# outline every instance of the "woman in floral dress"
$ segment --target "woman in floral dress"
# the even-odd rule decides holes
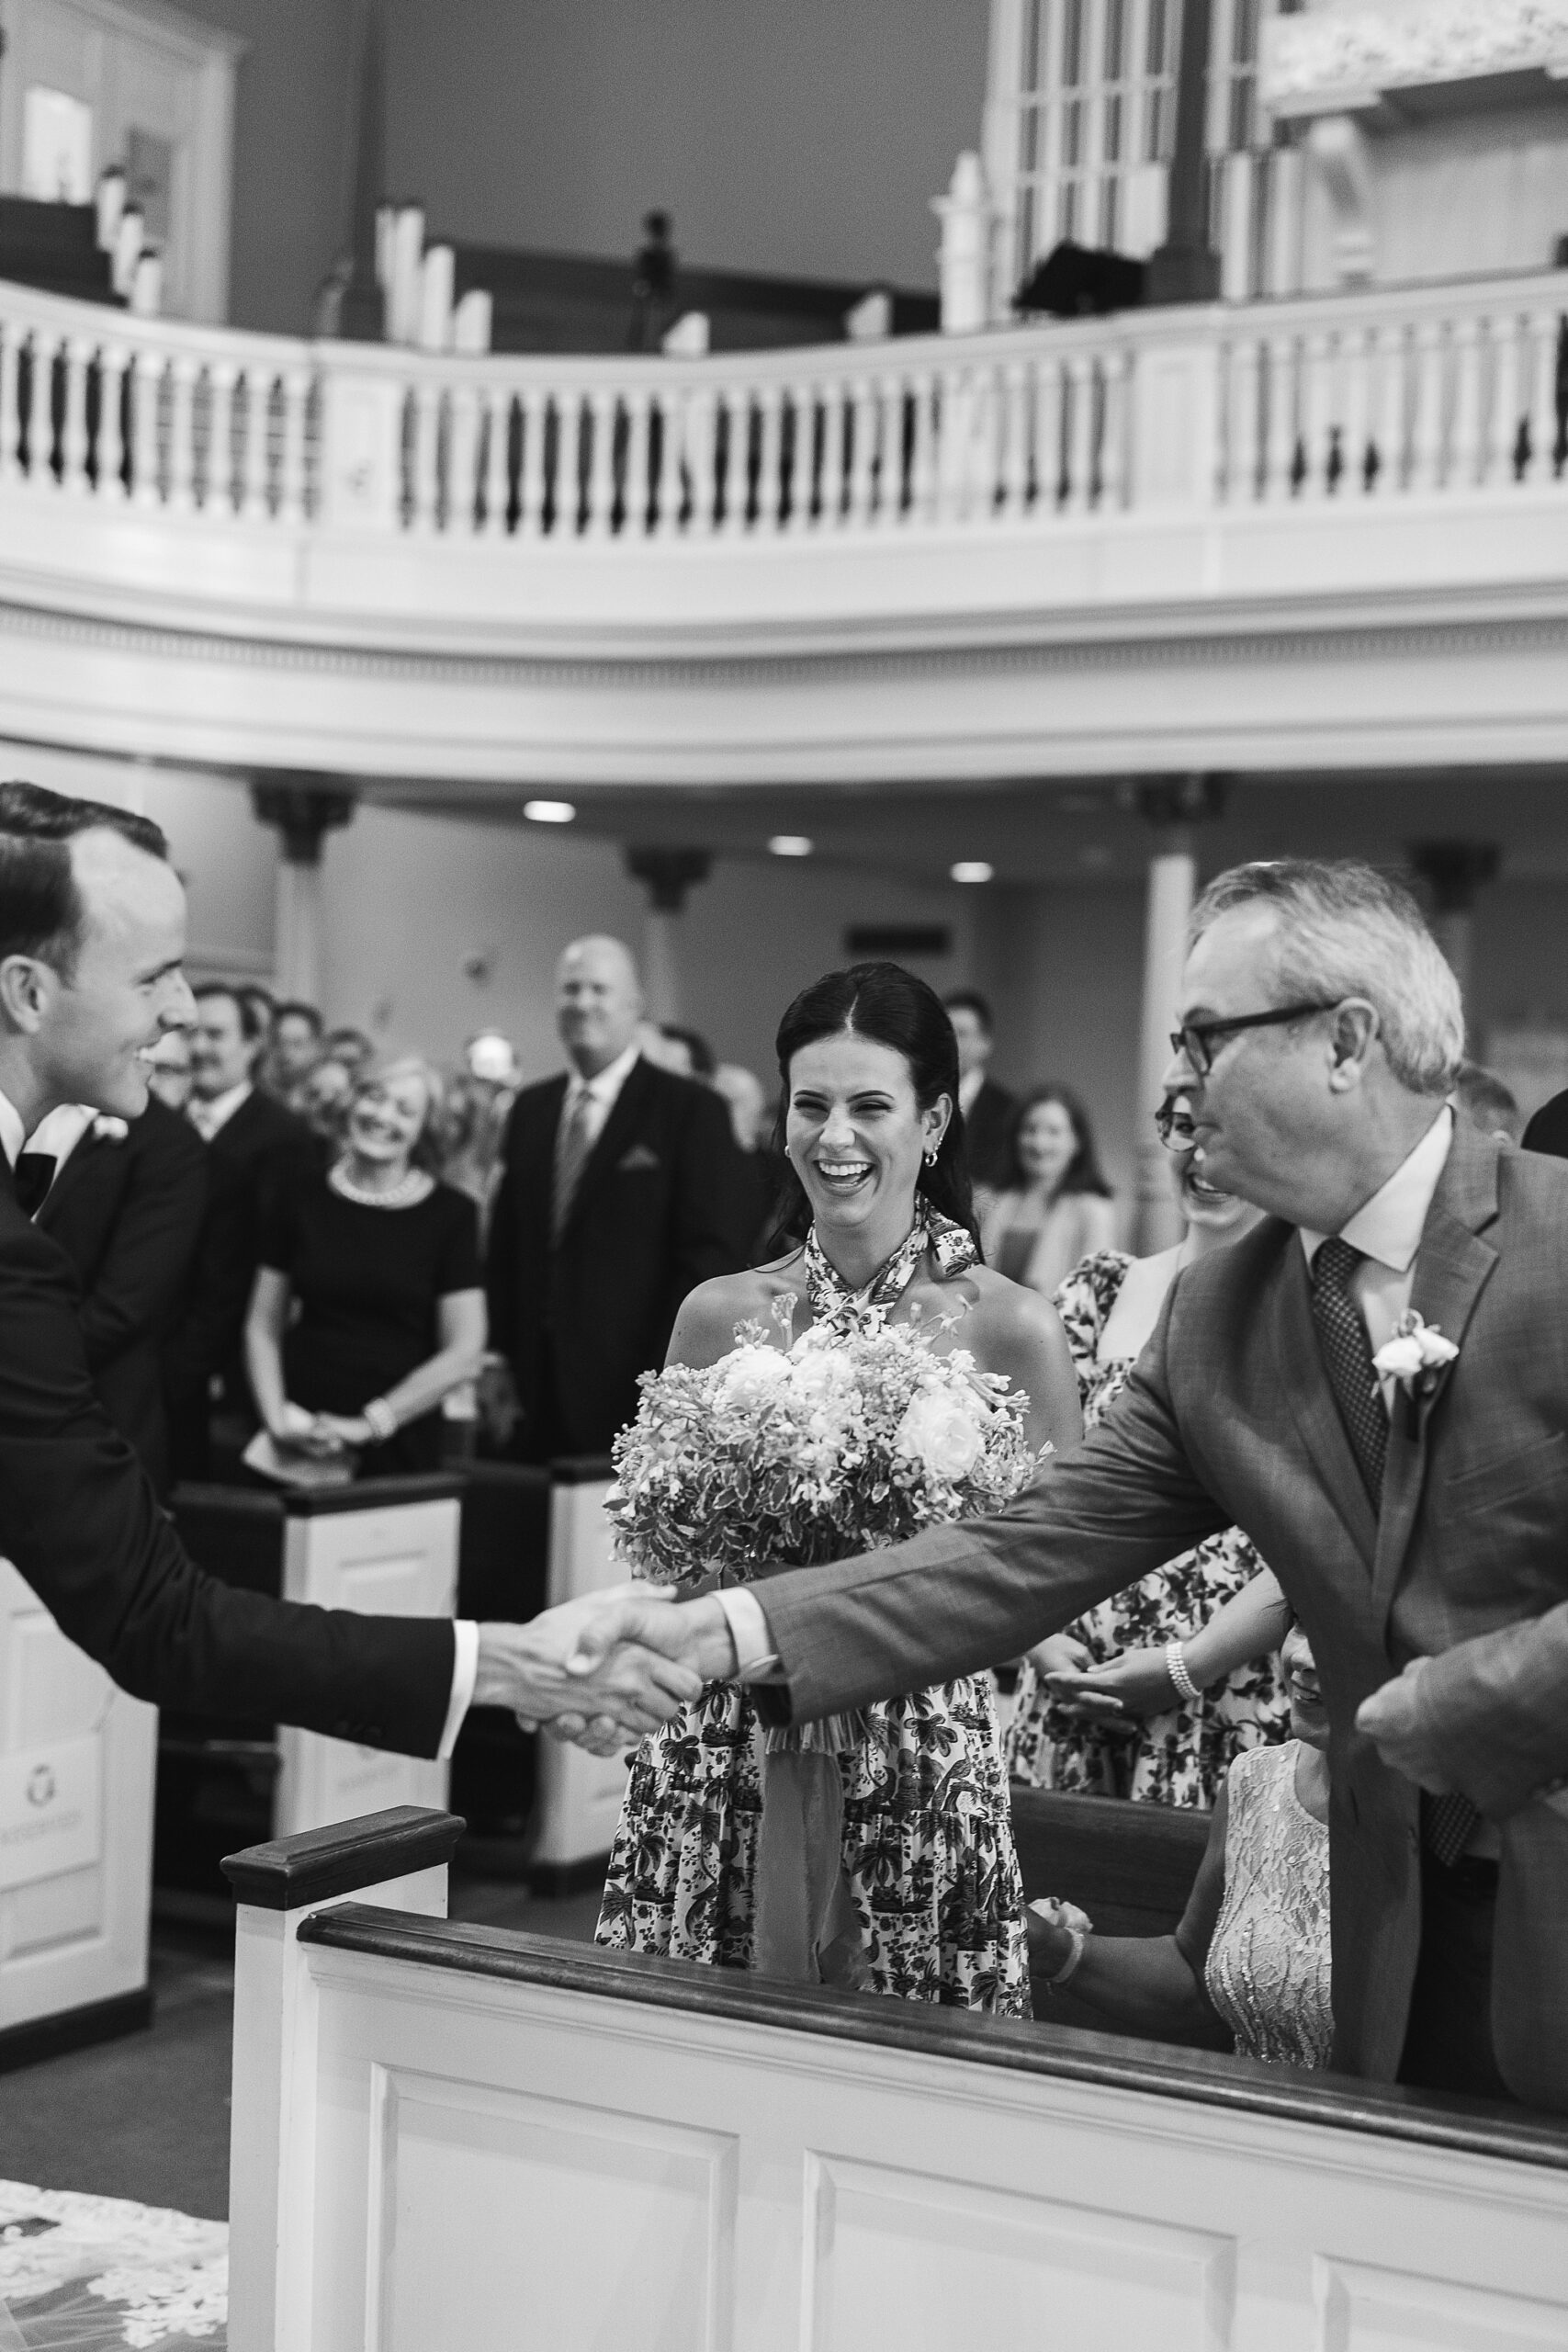
[[[990,1679],[980,1675],[915,1693],[796,1732],[764,1732],[745,1686],[715,1682],[637,1750],[610,1864],[597,1940],[612,1948],[803,1976],[843,1987],[1023,2017],[1030,2007],[1024,1912]],[[1076,1443],[1080,1429],[1076,1377],[1058,1320],[1048,1304],[978,1264],[957,1093],[956,1051],[950,1022],[931,990],[898,967],[882,964],[829,975],[795,1001],[778,1033],[784,1150],[791,1174],[779,1227],[790,1245],[766,1267],[701,1285],[682,1306],[668,1361],[709,1365],[731,1351],[742,1323],[776,1328],[775,1303],[788,1301],[797,1331],[805,1322],[921,1321],[938,1348],[960,1345],[1029,1396],[1032,1448]],[[781,1903],[770,1857],[783,1832],[763,1815],[788,1796],[787,1777],[773,1769],[784,1750],[832,1754],[838,1777],[825,1815],[807,1806],[795,1825],[812,1868],[833,1883],[826,1929],[803,1940],[771,1931]]]
[[[1007,1740],[1009,1775],[1030,1785],[1202,1808],[1213,1807],[1239,1751],[1284,1737],[1289,1711],[1273,1651],[1282,1635],[1285,1611],[1279,1587],[1247,1536],[1233,1527],[1141,1579],[1039,1645],[1025,1658]],[[1120,1393],[1181,1266],[1236,1236],[1258,1212],[1205,1184],[1190,1162],[1190,1126],[1179,1103],[1161,1114],[1189,1232],[1179,1248],[1141,1261],[1111,1250],[1088,1258],[1059,1288],[1055,1301],[1078,1374],[1086,1429],[1094,1427]],[[1183,1698],[1169,1677],[1165,1646],[1175,1640],[1198,1696]]]

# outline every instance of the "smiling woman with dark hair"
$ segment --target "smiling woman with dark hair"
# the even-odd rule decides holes
[[[1037,1088],[1023,1098],[1015,1114],[1006,1188],[993,1197],[981,1229],[987,1260],[1002,1272],[1049,1297],[1070,1271],[1085,1258],[1114,1246],[1115,1222],[1110,1186],[1101,1172],[1089,1118],[1080,1099],[1067,1086],[1055,1081]]]
[[[827,1764],[819,1798],[783,1834],[775,1804],[787,1814],[789,1739],[762,1734],[753,1699],[738,1684],[715,1683],[638,1750],[611,1861],[599,1936],[609,1946],[724,1966],[761,1968],[906,1998],[1022,2015],[1028,2003],[1021,1897],[989,1678],[981,1674],[873,1706],[813,1731],[811,1754]],[[705,1283],[684,1301],[666,1362],[705,1367],[730,1354],[742,1325],[782,1337],[824,1322],[858,1330],[917,1322],[935,1352],[969,1350],[979,1371],[1003,1374],[1029,1398],[1029,1443],[1069,1448],[1081,1431],[1076,1385],[1062,1330],[1051,1307],[979,1263],[963,1140],[953,1026],[925,983],[889,963],[829,974],[795,1000],[778,1030],[781,1148],[788,1172],[777,1216],[777,1256],[761,1269]],[[810,1914],[802,1883],[833,1887],[832,1939],[770,1941],[768,1921]],[[782,1881],[777,1856],[805,1853],[799,1875]]]

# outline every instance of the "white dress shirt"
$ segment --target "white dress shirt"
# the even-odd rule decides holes
[[[622,1055],[590,1080],[573,1069],[562,1105],[559,1132],[563,1132],[576,1112],[579,1103],[586,1100],[584,1122],[589,1150],[596,1144],[624,1086],[639,1057],[639,1046],[634,1042]]]
[[[204,1141],[209,1143],[254,1091],[253,1082],[248,1079],[214,1098],[204,1099],[192,1094],[186,1107],[187,1119]]]
[[[1349,1285],[1359,1306],[1373,1354],[1395,1335],[1398,1321],[1410,1306],[1416,1260],[1430,1205],[1451,1148],[1455,1115],[1447,1104],[1418,1144],[1386,1182],[1341,1228],[1340,1238],[1364,1254]],[[1309,1270],[1326,1236],[1303,1227],[1300,1234]],[[1392,1411],[1396,1383],[1391,1375],[1381,1379],[1384,1405]]]
[[[1351,1281],[1374,1352],[1393,1336],[1399,1317],[1409,1306],[1414,1279],[1414,1266],[1430,1205],[1451,1148],[1455,1114],[1446,1104],[1422,1139],[1389,1179],[1344,1226],[1341,1238],[1365,1254]],[[715,1595],[728,1620],[740,1676],[754,1679],[765,1679],[777,1664],[763,1610],[753,1589],[732,1587]],[[1301,1238],[1309,1266],[1326,1236],[1301,1228]],[[1382,1382],[1384,1403],[1392,1406],[1393,1381]]]
[[[455,1621],[453,1682],[437,1760],[448,1760],[474,1695],[479,1655],[479,1624],[474,1621]],[[21,1116],[5,1094],[0,1092],[0,1145],[13,1169],[28,1138]],[[61,1120],[60,1133],[65,1133],[68,1124],[61,1115],[64,1111],[81,1114],[68,1148],[73,1146],[96,1114],[92,1110],[70,1104],[46,1116],[32,1139],[36,1146],[54,1120]],[[248,1084],[202,1107],[209,1112],[221,1110],[217,1125],[231,1114],[251,1090]]]

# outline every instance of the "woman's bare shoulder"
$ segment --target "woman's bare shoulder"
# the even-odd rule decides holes
[[[690,1293],[679,1310],[666,1361],[702,1364],[713,1362],[735,1347],[737,1326],[749,1321],[768,1322],[773,1303],[779,1295],[795,1294],[798,1286],[790,1277],[790,1269],[797,1259],[790,1258],[761,1267],[708,1279]]]
[[[971,1312],[988,1333],[1018,1341],[1060,1330],[1059,1319],[1052,1304],[1044,1296],[988,1267],[977,1266],[968,1269],[964,1278],[974,1284],[977,1295]]]

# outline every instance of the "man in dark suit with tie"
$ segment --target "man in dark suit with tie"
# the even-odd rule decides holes
[[[616,940],[592,936],[569,946],[558,970],[558,1025],[572,1070],[524,1091],[513,1106],[503,1148],[503,1173],[492,1221],[487,1279],[491,1341],[511,1363],[522,1412],[521,1444],[525,1460],[603,1453],[637,1408],[637,1374],[661,1363],[679,1304],[697,1283],[743,1265],[751,1216],[725,1102],[705,1086],[655,1068],[639,1055],[636,1036],[644,1008],[630,952]]]
[[[83,1345],[96,1390],[112,1424],[133,1445],[161,1497],[169,1487],[168,1442],[160,1344],[185,1305],[207,1196],[207,1158],[199,1139],[182,1118],[154,1097],[139,1118],[129,1122],[68,1104],[44,1120],[22,1155],[17,1171],[17,1197],[27,1207],[31,1191],[40,1192],[34,1222],[61,1246],[76,1272]]]
[[[1221,875],[1195,910],[1168,1086],[1190,1098],[1204,1177],[1269,1212],[1248,1234],[1180,1272],[1128,1385],[1091,1435],[997,1517],[936,1530],[855,1562],[786,1575],[684,1606],[687,1660],[707,1679],[756,1675],[764,1715],[810,1719],[974,1670],[1026,1648],[1194,1543],[1237,1522],[1267,1556],[1308,1633],[1332,1720],[1331,1859],[1335,2065],[1373,2078],[1568,2109],[1568,1168],[1456,1122],[1450,1097],[1463,1055],[1459,987],[1406,892],[1362,865],[1275,862]]]
[[[1012,1133],[1017,1106],[1014,1095],[989,1078],[988,1068],[994,1048],[994,1021],[989,1001],[976,989],[962,989],[950,992],[943,1000],[958,1045],[961,1108],[971,1174],[976,1184],[1000,1192],[1016,1180],[1011,1162]]]
[[[233,988],[213,982],[195,990],[197,1016],[191,1040],[192,1091],[186,1115],[208,1151],[208,1199],[197,1246],[190,1305],[167,1350],[175,1478],[205,1478],[210,1472],[209,1422],[214,1382],[220,1384],[217,1408],[249,1422],[254,1417],[243,1357],[243,1332],[257,1268],[263,1222],[279,1188],[314,1165],[316,1148],[306,1125],[256,1083],[256,1066],[267,1041],[260,1006]]]
[[[509,1705],[539,1721],[570,1704],[644,1728],[669,1707],[674,1670],[633,1651],[611,1688],[584,1701],[564,1661],[594,1604],[572,1603],[525,1626],[352,1614],[270,1600],[205,1578],[185,1553],[130,1444],[111,1424],[89,1378],[72,1264],[55,1239],[33,1224],[17,1199],[14,1172],[28,1137],[61,1105],[75,1102],[130,1123],[148,1103],[147,1057],[163,1030],[188,1024],[194,1008],[182,971],[186,901],[159,831],[141,818],[16,782],[0,785],[0,1553],[10,1558],[65,1633],[133,1696],[201,1715],[287,1722],[343,1739],[431,1757],[447,1754],[470,1702]],[[695,1694],[695,1678],[681,1673],[679,1689]]]

